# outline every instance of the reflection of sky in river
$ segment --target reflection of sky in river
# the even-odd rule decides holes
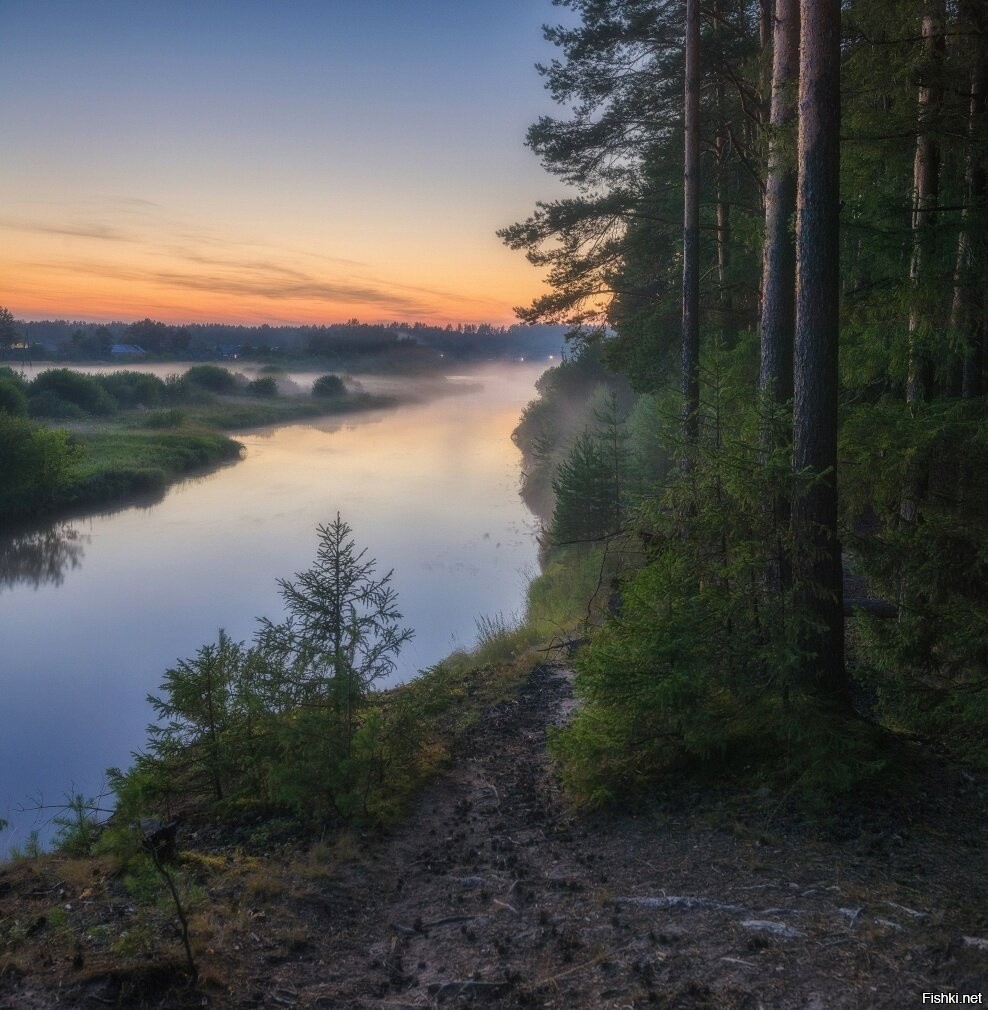
[[[532,518],[518,498],[519,456],[509,437],[540,369],[531,365],[483,371],[484,388],[383,412],[239,435],[247,448],[246,460],[172,489],[160,504],[71,523],[86,546],[77,566],[66,565],[63,582],[24,583],[0,590],[0,671],[4,698],[0,712],[0,816],[17,821],[17,829],[0,836],[0,845],[21,842],[29,820],[15,810],[31,794],[56,803],[72,785],[92,793],[107,765],[128,763],[130,752],[142,746],[149,713],[145,694],[158,688],[163,670],[214,638],[220,627],[239,640],[253,635],[256,616],[281,617],[277,580],[310,566],[316,547],[315,527],[340,512],[383,572],[393,567],[400,609],[417,634],[399,658],[399,680],[475,639],[477,616],[520,611],[527,579],[537,563]]]

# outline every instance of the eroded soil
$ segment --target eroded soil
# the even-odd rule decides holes
[[[564,669],[537,666],[516,699],[500,703],[457,744],[453,766],[432,784],[400,830],[329,869],[287,855],[255,863],[250,873],[204,875],[211,912],[192,921],[201,982],[191,987],[167,918],[156,920],[161,946],[123,969],[79,924],[81,916],[122,929],[138,914],[124,899],[94,898],[51,866],[30,883],[23,867],[0,875],[0,916],[30,918],[24,902],[34,886],[39,909],[60,901],[76,919],[74,945],[51,943],[47,965],[34,945],[13,949],[0,973],[0,1010],[58,1007],[284,1007],[367,1010],[466,1006],[568,1008],[878,1008],[920,1007],[923,992],[973,994],[985,991],[988,969],[984,793],[980,782],[933,768],[905,806],[882,800],[823,835],[797,823],[778,797],[679,796],[638,817],[584,816],[567,808],[546,759],[546,726],[563,721],[572,704],[570,678]]]

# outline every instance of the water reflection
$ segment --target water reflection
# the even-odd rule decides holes
[[[67,523],[60,523],[42,530],[27,532],[0,539],[0,592],[18,585],[27,585],[35,589],[43,585],[62,585],[67,570],[80,568],[85,548],[90,539],[87,535],[81,535],[75,527]]]

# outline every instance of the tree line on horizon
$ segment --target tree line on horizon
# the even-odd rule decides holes
[[[60,360],[110,360],[114,344],[135,345],[153,357],[177,359],[189,356],[241,354],[267,356],[345,356],[394,354],[420,347],[455,358],[484,359],[495,357],[544,356],[560,353],[565,327],[554,324],[513,324],[509,326],[465,323],[436,325],[421,322],[361,323],[358,319],[321,325],[294,326],[248,325],[217,323],[171,324],[147,318],[138,321],[99,323],[62,320],[16,321],[8,309],[0,320],[0,351],[13,358],[13,348],[24,346],[34,358],[56,357]]]

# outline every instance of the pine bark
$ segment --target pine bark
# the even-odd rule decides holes
[[[700,181],[699,108],[700,69],[699,0],[686,0],[686,13],[684,115],[684,205],[682,315],[682,368],[683,430],[688,452],[690,444],[697,441],[699,430],[699,203]]]
[[[768,165],[765,202],[765,235],[763,249],[762,303],[760,325],[760,390],[774,404],[783,404],[791,400],[793,387],[794,294],[796,262],[792,231],[792,223],[796,202],[796,172],[791,153],[786,150],[785,132],[791,127],[796,115],[796,87],[799,71],[799,0],[777,0],[774,26],[772,87]]]
[[[844,629],[841,551],[837,527],[837,440],[839,304],[839,222],[840,0],[802,0],[800,65],[796,260],[797,264],[794,387],[793,461],[798,474],[810,476],[809,484],[796,490],[792,507],[794,578],[802,630],[802,686],[842,708],[848,706],[849,692],[844,660]]]
[[[772,63],[769,58],[773,37],[773,22],[775,14],[775,0],[759,0],[758,11],[759,41],[761,56],[759,71],[759,108],[760,122],[763,127],[769,122],[770,116],[772,80]]]
[[[731,217],[730,172],[731,139],[726,104],[726,88],[725,73],[719,73],[716,84],[717,132],[715,140],[716,178],[717,263],[718,275],[718,304],[719,324],[724,344],[730,348],[736,341],[733,298],[730,286],[731,250]],[[720,45],[721,23],[723,15],[723,1],[719,0],[715,6],[714,33],[716,44]]]
[[[945,49],[943,0],[928,0],[921,28],[924,56],[924,78],[918,90],[917,142],[914,163],[913,206],[912,224],[913,248],[910,269],[910,283],[912,298],[908,325],[909,361],[907,384],[907,403],[918,403],[930,395],[933,378],[932,358],[928,347],[931,313],[925,291],[926,273],[934,256],[939,192],[941,155],[936,123],[943,101],[942,85],[939,80]]]
[[[975,42],[968,115],[965,191],[966,201],[958,244],[951,328],[961,339],[961,372],[958,392],[965,398],[982,396],[986,321],[986,296],[984,280],[988,267],[988,169],[984,147],[988,125],[988,11],[980,0],[963,0],[960,9],[963,26],[972,32]]]

